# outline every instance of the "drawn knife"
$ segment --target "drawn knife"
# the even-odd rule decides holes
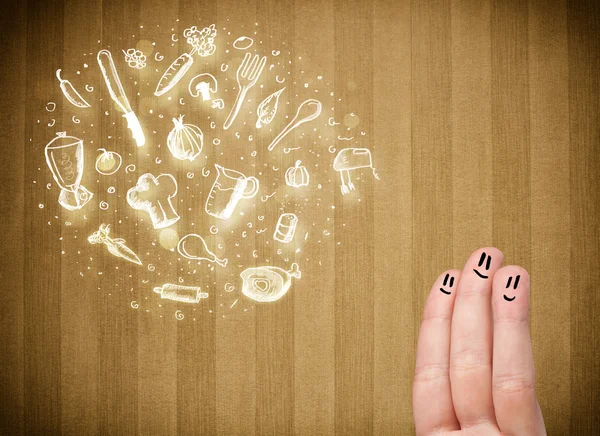
[[[106,84],[112,98],[125,114],[124,116],[127,120],[129,130],[130,129],[138,147],[144,146],[145,142],[144,134],[138,119],[132,110],[115,67],[110,51],[104,49],[98,52],[97,59]]]

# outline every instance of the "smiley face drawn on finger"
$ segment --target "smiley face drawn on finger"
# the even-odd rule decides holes
[[[478,264],[478,268],[484,267],[486,271],[487,272],[490,268],[492,259],[491,255],[488,255],[484,252],[483,251]],[[481,278],[486,279],[490,276],[485,275],[478,270],[474,268],[473,271]],[[485,262],[485,267],[484,265]]]
[[[453,287],[454,281],[454,277],[452,277],[448,274],[446,274],[443,282],[443,286],[446,286],[448,283],[448,287],[451,289]],[[447,295],[451,295],[451,291],[447,291],[442,287],[439,288],[441,292]],[[449,279],[449,284],[448,282]]]
[[[515,290],[517,289],[520,278],[520,275],[517,275],[514,282],[513,289]],[[506,301],[511,302],[516,299],[516,295],[511,298],[507,297],[505,293],[503,296]],[[508,279],[506,286],[506,289],[509,289],[513,277],[511,275]]]

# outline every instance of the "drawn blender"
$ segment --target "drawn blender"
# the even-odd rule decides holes
[[[45,147],[45,152],[46,162],[53,175],[54,179],[61,189],[59,197],[59,204],[66,209],[72,211],[80,209],[88,203],[93,196],[93,194],[81,185],[84,167],[84,149],[82,140],[72,136],[67,136],[65,132],[58,132],[56,137],[51,140]]]
[[[259,59],[259,55],[255,55],[250,63],[251,54],[246,52],[245,56],[236,73],[239,91],[233,106],[223,126],[224,130],[227,130],[231,125],[235,119],[245,99],[245,97],[248,91],[256,82],[260,76],[266,63],[266,55]]]

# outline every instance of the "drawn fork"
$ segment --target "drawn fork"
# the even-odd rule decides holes
[[[251,54],[247,52],[242,62],[238,68],[236,75],[239,91],[233,106],[224,124],[223,128],[227,130],[231,125],[235,119],[244,101],[247,92],[256,82],[261,74],[266,63],[266,55],[259,59],[259,55],[254,56],[250,63]]]

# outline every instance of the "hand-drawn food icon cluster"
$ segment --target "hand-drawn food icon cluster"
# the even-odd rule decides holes
[[[45,147],[46,162],[56,182],[61,189],[58,200],[61,206],[70,211],[80,210],[95,196],[81,184],[84,168],[84,140],[59,132]],[[237,95],[234,101],[229,103],[215,97],[219,88],[217,78],[208,72],[193,76],[187,86],[190,96],[211,102],[213,108],[223,109],[230,104],[229,112],[222,127],[225,132],[234,124],[242,107],[248,105],[247,92],[259,82],[268,57],[246,52],[236,72]],[[172,174],[140,174],[136,184],[127,191],[126,199],[130,208],[147,213],[154,229],[164,229],[176,223],[180,218],[176,209],[177,181]],[[259,190],[260,181],[255,177],[249,177],[236,170],[215,163],[214,181],[204,203],[204,210],[208,215],[223,220],[229,220],[241,201],[255,197]],[[272,266],[249,267],[240,273],[242,294],[257,302],[273,302],[283,297],[291,286],[292,278],[301,278],[300,266],[294,262],[289,270]],[[194,62],[195,56],[206,57],[213,55],[217,49],[215,41],[217,30],[214,24],[201,29],[194,26],[182,32],[192,49],[176,58],[158,80],[154,95],[160,97],[176,86],[184,77]],[[146,144],[143,127],[131,107],[110,50],[102,49],[97,53],[97,62],[110,97],[122,112],[132,136],[139,148]],[[200,156],[204,148],[204,135],[201,127],[185,122],[183,114],[172,120],[173,126],[167,138],[167,147],[174,158],[191,162]],[[332,162],[332,169],[340,174],[342,195],[355,189],[349,171],[369,167],[375,176],[370,150],[365,148],[343,148]],[[203,260],[225,268],[228,262],[227,258],[220,258],[212,251],[203,237],[195,233],[189,233],[178,240],[177,251],[181,257],[192,260]],[[112,255],[141,266],[143,261],[127,246],[125,240],[110,236],[110,226],[102,223],[99,229],[87,238],[89,243],[104,245]],[[267,150],[272,151],[292,130],[319,117],[322,111],[322,102],[311,98],[301,103],[293,117],[268,145]],[[197,303],[209,295],[199,287],[168,283],[152,288],[162,298],[180,302]],[[277,115],[280,98],[287,87],[283,87],[266,97],[255,109],[256,116],[255,129],[270,124]],[[279,217],[273,233],[273,240],[283,244],[293,242],[299,218],[296,214],[283,212]],[[117,152],[99,149],[102,153],[97,157],[95,168],[98,173],[106,176],[115,174],[121,167],[123,159]],[[294,189],[309,186],[310,174],[300,159],[293,166],[287,169],[284,176],[286,185]],[[68,102],[81,110],[92,107],[68,80],[62,79],[60,68],[56,73],[61,90]],[[139,49],[122,50],[125,62],[130,68],[141,69],[146,66],[146,57]],[[232,46],[238,50],[246,50],[254,44],[253,38],[239,37]]]

